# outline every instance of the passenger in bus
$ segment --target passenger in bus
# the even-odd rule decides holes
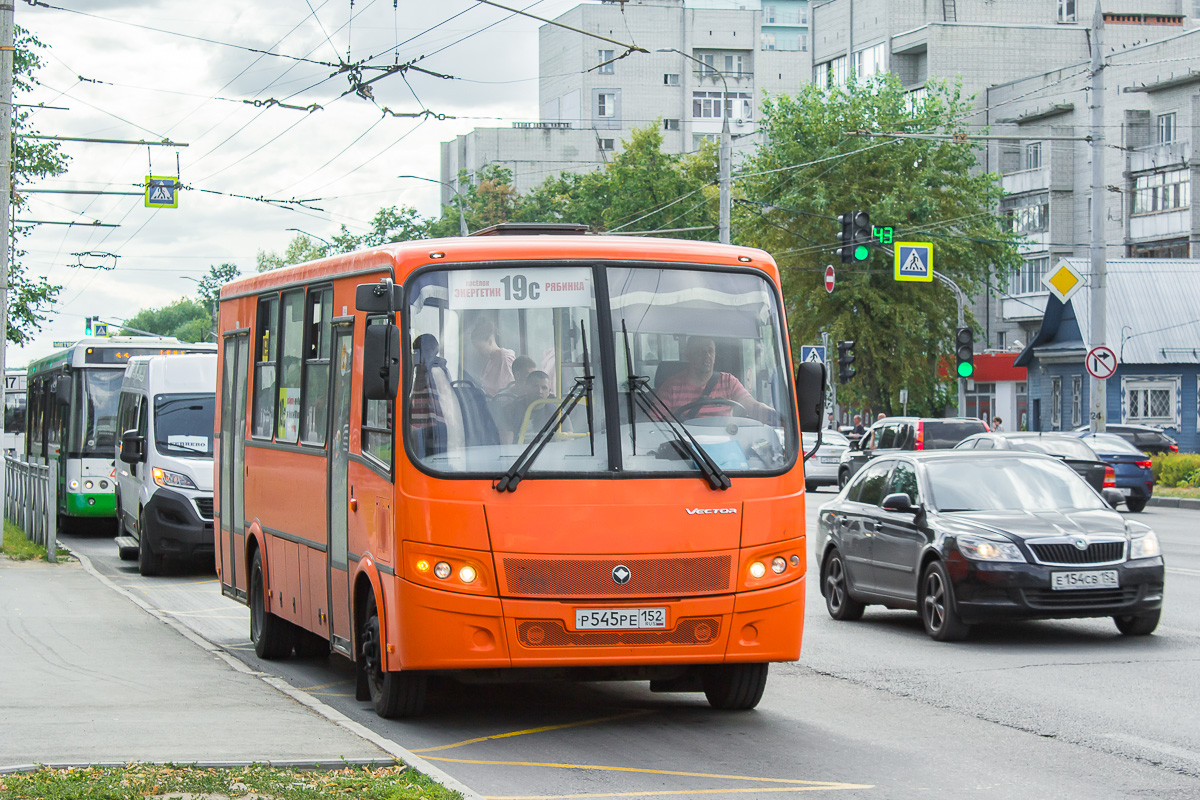
[[[514,381],[513,366],[516,356],[514,351],[500,346],[497,342],[495,324],[490,320],[485,318],[479,320],[474,327],[470,337],[473,348],[481,358],[480,379],[484,392],[489,396],[494,396]]]
[[[438,354],[438,340],[431,334],[422,334],[413,341],[413,376],[410,405],[410,427],[414,450],[419,458],[446,451],[446,424],[441,408],[442,401],[438,396],[437,383],[432,374],[434,370],[445,370],[447,361]]]
[[[757,401],[735,376],[729,373],[714,371],[716,358],[716,344],[713,338],[705,336],[693,336],[688,339],[684,352],[687,368],[664,381],[657,391],[663,401],[673,413],[690,406],[688,417],[705,416],[732,416],[736,410],[728,405],[717,403],[705,406],[702,401],[708,399],[733,401],[743,406],[746,415],[768,424],[778,424],[779,415],[773,408]]]
[[[503,443],[508,444],[518,441],[527,414],[534,403],[551,397],[551,382],[548,374],[539,370],[534,370],[529,373],[511,403],[506,405],[505,418],[501,422],[501,435]],[[553,410],[553,404],[538,404],[529,415],[529,422],[526,428],[526,440],[543,426]]]

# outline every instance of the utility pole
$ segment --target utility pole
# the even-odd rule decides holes
[[[0,376],[5,374],[6,361],[9,258],[11,249],[9,219],[10,221],[12,130],[12,81],[15,49],[14,34],[14,14],[15,0],[0,0],[0,235],[0,312]],[[0,463],[0,498],[6,497],[5,472]]]
[[[837,381],[834,379],[832,371],[833,360],[831,357],[829,332],[821,330],[822,346],[825,353],[825,359],[826,377],[830,395],[830,406],[833,410],[834,416],[834,422],[833,429],[836,430],[840,417],[840,410],[837,403]]]
[[[1104,65],[1102,49],[1104,20],[1099,1],[1097,1],[1091,33],[1091,148],[1092,168],[1090,261],[1091,265],[1090,296],[1090,317],[1091,339],[1089,349],[1106,344],[1106,258],[1105,227],[1106,215],[1104,165],[1105,154],[1104,125]],[[1089,428],[1092,433],[1104,432],[1106,411],[1106,381],[1092,376],[1089,381],[1090,415]]]

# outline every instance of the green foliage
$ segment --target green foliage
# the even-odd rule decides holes
[[[260,250],[256,255],[256,271],[260,273],[276,269],[281,267],[322,258],[330,252],[331,248],[325,244],[316,242],[308,236],[303,234],[297,234],[289,243],[283,254],[278,254]]]
[[[240,271],[238,267],[231,263],[225,263],[218,266],[214,265],[210,266],[208,273],[199,281],[198,294],[206,306],[211,309],[213,303],[217,302],[220,290],[223,285],[239,277]]]
[[[174,336],[182,341],[193,342],[210,341],[212,325],[211,310],[205,303],[195,299],[184,297],[163,307],[144,309],[125,322],[126,329],[121,332],[126,335],[133,334],[135,329],[163,336]]]
[[[428,225],[428,234],[432,237],[451,237],[460,235],[459,204],[463,206],[469,231],[476,231],[494,225],[520,219],[516,214],[518,195],[512,184],[512,171],[497,164],[489,164],[478,173],[475,182],[468,182],[465,173],[460,174],[459,185],[466,187],[462,194],[454,198],[452,205],[444,208],[442,216]]]
[[[1165,487],[1200,487],[1200,454],[1192,453],[1161,453],[1151,456],[1153,474],[1156,483]]]
[[[24,344],[40,331],[61,290],[62,286],[49,283],[44,276],[29,277],[21,261],[27,253],[18,246],[19,239],[33,229],[31,225],[14,225],[11,230],[10,245],[7,340],[15,344]],[[67,170],[68,158],[59,152],[59,143],[36,140],[14,135],[12,139],[12,179],[15,211],[19,212],[23,202],[20,192],[22,186],[40,179],[60,175]],[[37,51],[45,47],[36,37],[18,26],[15,30],[15,49],[13,63],[14,104],[23,95],[31,91],[38,83],[34,73],[44,63]],[[32,123],[33,109],[13,105],[12,129],[14,134],[32,134],[37,132]]]
[[[334,252],[348,252],[365,247],[371,247],[389,243],[428,238],[429,234],[430,221],[421,218],[415,208],[407,206],[401,207],[393,206],[379,209],[373,217],[371,230],[364,234],[359,235],[353,234],[343,225],[339,234],[333,236]]]
[[[898,80],[889,75],[829,91],[810,85],[795,96],[776,96],[766,101],[758,122],[767,142],[741,166],[734,223],[737,243],[761,247],[774,255],[783,271],[786,308],[793,343],[818,341],[822,328],[835,340],[854,339],[858,377],[838,390],[841,403],[890,412],[898,410],[897,388],[908,387],[910,414],[941,414],[947,393],[941,365],[952,361],[953,333],[957,322],[953,291],[939,282],[914,284],[893,281],[892,258],[880,250],[860,265],[839,266],[835,293],[825,293],[822,272],[833,259],[838,214],[867,209],[875,225],[893,225],[897,241],[933,241],[934,267],[972,296],[1021,265],[1017,237],[1007,231],[995,210],[1002,193],[997,175],[971,171],[978,165],[972,145],[942,140],[904,140],[882,145],[876,140],[846,135],[847,131],[955,133],[971,108],[956,89],[930,82],[926,99],[912,108]]]

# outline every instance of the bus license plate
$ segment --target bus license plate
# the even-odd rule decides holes
[[[666,629],[666,608],[613,608],[611,609],[576,609],[576,630],[605,629]]]
[[[1053,590],[1081,590],[1111,588],[1115,588],[1119,586],[1117,570],[1098,571],[1056,572],[1051,574]]]

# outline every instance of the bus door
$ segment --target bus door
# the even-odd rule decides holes
[[[222,382],[222,414],[220,480],[221,503],[220,526],[221,535],[217,537],[218,557],[222,567],[222,592],[238,598],[245,598],[247,590],[245,578],[245,535],[244,516],[245,440],[249,346],[248,331],[226,336],[224,343],[224,372]]]
[[[333,330],[332,377],[329,384],[330,398],[328,466],[329,559],[329,636],[332,647],[350,656],[353,624],[348,569],[348,534],[349,488],[348,476],[351,386],[353,371],[353,328],[351,320],[336,322]]]

